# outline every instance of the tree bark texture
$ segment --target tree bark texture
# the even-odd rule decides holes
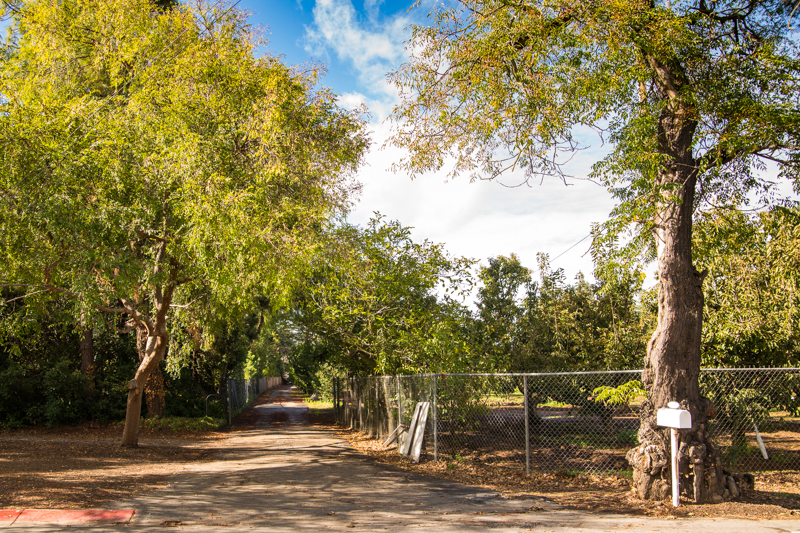
[[[162,359],[166,350],[168,339],[168,335],[165,328],[156,335],[148,336],[146,342],[145,355],[136,372],[134,379],[128,383],[128,395],[126,413],[126,420],[121,445],[134,447],[138,445],[142,399],[144,392],[143,384],[146,383],[151,373]]]
[[[147,410],[147,417],[151,418],[163,416],[165,409],[165,391],[163,373],[157,364],[150,373],[144,387],[144,392]],[[146,355],[147,335],[147,330],[143,325],[136,328],[137,340],[137,350],[139,357],[140,363],[145,359]]]
[[[658,324],[649,342],[642,380],[648,396],[640,411],[639,446],[629,451],[627,457],[634,470],[633,479],[634,491],[641,499],[662,500],[671,494],[670,449],[669,429],[656,426],[656,414],[658,409],[667,407],[668,402],[675,401],[691,413],[693,428],[679,431],[679,457],[682,493],[697,503],[721,501],[731,495],[718,451],[707,437],[708,415],[712,407],[711,401],[700,394],[699,385],[703,299],[702,282],[705,275],[698,272],[692,264],[692,221],[698,165],[692,154],[693,137],[697,126],[696,113],[690,104],[681,101],[679,90],[684,81],[671,70],[653,61],[652,65],[665,104],[660,115],[658,137],[660,153],[665,156],[658,172],[657,181],[659,197],[654,227],[658,256],[659,287],[658,302]]]
[[[81,356],[81,372],[88,377],[89,377],[90,386],[93,382],[92,378],[94,371],[93,332],[93,327],[88,325],[82,324],[80,330],[80,340],[79,349]]]

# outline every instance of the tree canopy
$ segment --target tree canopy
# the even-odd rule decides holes
[[[705,320],[703,332],[703,361],[707,366],[773,366],[796,365],[798,361],[798,338],[800,334],[800,290],[798,276],[800,269],[800,216],[797,208],[777,208],[753,214],[740,211],[720,210],[706,213],[699,218],[695,235],[695,247],[698,265],[710,272],[705,284]]]
[[[147,331],[147,354],[129,387],[129,410],[124,442],[135,445],[142,385],[168,346],[167,319],[175,311],[235,316],[252,306],[254,293],[284,298],[318,245],[321,224],[347,207],[355,184],[351,179],[367,143],[360,115],[338,109],[333,93],[316,87],[318,71],[289,68],[273,57],[255,57],[258,42],[239,10],[214,4],[183,5],[156,11],[149,0],[23,2],[13,19],[12,36],[0,65],[0,144],[2,148],[0,242],[4,284],[69,296],[78,312],[121,313]]]
[[[298,345],[311,341],[318,346],[320,359],[359,375],[405,373],[462,369],[469,366],[462,361],[468,356],[467,310],[460,302],[460,297],[471,288],[470,260],[448,256],[441,244],[413,241],[410,228],[376,215],[365,228],[344,224],[331,230],[328,248],[316,260],[311,275],[298,291],[290,318],[297,328]]]

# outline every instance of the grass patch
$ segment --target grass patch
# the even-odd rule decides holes
[[[565,408],[570,408],[574,407],[570,404],[549,398],[547,402],[537,404],[537,407],[544,407]]]
[[[311,400],[307,398],[304,398],[303,401],[308,407],[309,412],[312,414],[323,414],[332,410],[333,408],[333,404],[331,401],[317,400]]]
[[[224,419],[208,417],[202,417],[198,418],[190,417],[161,417],[157,418],[141,418],[141,428],[155,430],[169,430],[177,432],[195,432],[216,430],[227,423]]]

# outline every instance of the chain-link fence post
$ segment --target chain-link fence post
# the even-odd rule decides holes
[[[526,459],[526,474],[530,475],[530,444],[529,421],[529,411],[528,388],[528,376],[523,376],[524,402],[524,423],[525,437]]]
[[[438,461],[438,425],[437,404],[438,380],[438,376],[434,374],[433,385],[433,425],[434,447],[434,461]]]
[[[398,406],[397,441],[399,446],[401,443],[401,432],[400,428],[402,425],[403,408],[402,405],[402,395],[401,380],[400,376],[396,376],[397,384]]]

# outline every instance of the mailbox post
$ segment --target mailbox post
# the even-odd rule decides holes
[[[671,463],[672,485],[673,506],[677,508],[680,504],[680,500],[678,452],[678,429],[691,429],[691,412],[681,409],[678,402],[668,402],[668,408],[659,409],[657,413],[657,425],[671,428]]]

